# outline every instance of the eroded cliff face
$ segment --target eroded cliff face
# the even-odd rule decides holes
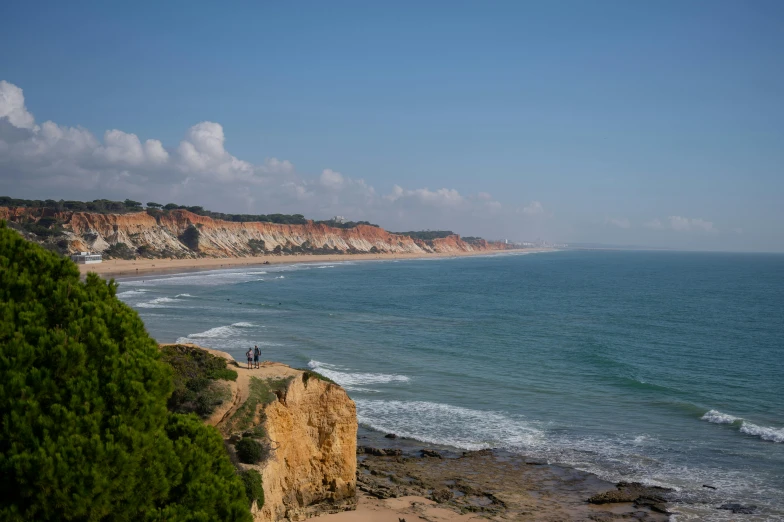
[[[232,357],[224,352],[190,345],[231,361],[238,378],[230,383],[232,397],[216,410],[206,422],[216,427],[227,441],[229,451],[234,451],[234,446],[244,435],[256,438],[269,452],[258,464],[237,464],[245,469],[252,468],[261,473],[265,500],[262,507],[252,506],[255,522],[301,521],[316,515],[350,510],[356,508],[357,421],[355,404],[341,387],[336,384],[322,380],[314,373],[295,369],[279,363],[264,362],[259,369],[248,369],[234,365]]]
[[[306,378],[304,373],[291,381],[284,395],[265,408],[265,428],[269,437],[276,445],[273,456],[261,467],[265,494],[265,505],[255,515],[256,521],[302,520],[320,514],[356,508],[356,445],[357,425],[355,405],[339,386],[313,378]]]
[[[180,258],[203,257],[244,257],[280,251],[317,254],[338,253],[401,253],[414,254],[464,252],[507,249],[505,244],[483,241],[465,242],[458,235],[427,241],[390,233],[378,227],[362,225],[349,229],[334,228],[322,224],[288,225],[258,222],[233,222],[213,219],[183,210],[173,210],[154,217],[144,212],[124,214],[106,214],[83,212],[56,212],[46,209],[10,208],[0,206],[0,218],[22,225],[39,222],[44,217],[53,218],[61,228],[61,235],[45,239],[68,253],[83,251],[102,252],[112,256],[131,256]],[[198,249],[189,248],[182,240],[184,233],[192,226],[198,230]],[[118,251],[116,247],[121,244],[128,248]]]

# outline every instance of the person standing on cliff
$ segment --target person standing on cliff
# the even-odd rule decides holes
[[[248,365],[248,369],[251,369],[252,367],[253,350],[249,348],[247,352],[246,353],[247,361]]]
[[[254,359],[254,364],[255,368],[260,368],[259,363],[260,354],[260,350],[257,345],[254,348],[254,353],[253,351]]]

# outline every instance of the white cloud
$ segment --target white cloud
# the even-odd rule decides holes
[[[406,190],[397,185],[394,185],[392,192],[384,196],[384,199],[391,202],[416,201],[424,205],[442,207],[458,207],[467,201],[457,190],[444,188],[432,191],[427,188],[423,188],[410,190]]]
[[[343,186],[344,180],[342,174],[331,169],[324,169],[320,177],[320,184],[324,187],[331,189],[338,189]]]
[[[532,201],[527,205],[522,208],[522,213],[529,216],[532,216],[544,214],[545,211],[543,205],[538,201]]]
[[[163,147],[161,141],[149,139],[143,145],[135,134],[131,134],[116,129],[104,132],[104,145],[97,147],[93,153],[97,157],[102,158],[111,164],[122,164],[132,166],[138,166],[147,163],[154,165],[166,163],[169,156]]]
[[[0,81],[0,118],[7,118],[11,125],[23,129],[33,129],[34,125],[34,118],[32,114],[28,112],[25,106],[23,93],[22,89],[4,80]]]
[[[330,168],[323,169],[318,176],[310,178],[300,176],[290,161],[270,157],[257,164],[237,158],[226,149],[227,137],[221,124],[205,120],[190,127],[176,146],[167,148],[158,139],[148,139],[117,129],[106,130],[100,139],[85,128],[61,126],[49,120],[39,125],[26,109],[23,89],[4,81],[0,83],[0,190],[16,197],[61,197],[66,199],[125,198],[196,204],[212,209],[233,212],[299,212],[315,218],[339,214],[358,220],[367,219],[390,227],[449,228],[474,234],[482,222],[494,231],[500,214],[522,214],[528,217],[545,214],[543,205],[535,200],[519,210],[507,209],[487,192],[464,194],[453,188],[405,188],[395,184],[389,193],[382,195],[363,179],[349,176]],[[505,220],[514,231],[519,230],[520,220]],[[474,229],[465,231],[460,228],[465,225]]]
[[[609,218],[605,218],[605,224],[615,226],[619,228],[626,229],[631,228],[631,224],[628,218],[623,217],[619,218],[611,218],[607,217]]]
[[[653,230],[671,230],[679,232],[693,232],[713,234],[719,233],[713,222],[705,220],[701,218],[690,218],[679,216],[670,216],[664,221],[657,218],[645,223],[644,226]]]

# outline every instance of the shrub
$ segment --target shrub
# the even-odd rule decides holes
[[[0,223],[0,419],[0,520],[216,520],[251,521],[241,480],[235,474],[216,429],[201,424],[196,417],[169,414],[165,403],[172,387],[170,369],[160,362],[157,343],[148,336],[138,314],[115,297],[117,285],[90,273],[82,283],[76,264],[29,242]]]
[[[174,390],[168,401],[168,406],[171,411],[179,413],[189,413],[194,412],[203,417],[209,416],[217,406],[230,398],[230,390],[224,385],[216,381],[237,379],[237,372],[227,368],[227,361],[221,357],[217,357],[204,350],[182,345],[168,345],[161,347],[163,361],[172,367]]]
[[[235,447],[238,459],[243,463],[248,464],[255,464],[262,460],[265,455],[264,447],[256,440],[252,438],[246,437],[236,443]]]
[[[199,241],[200,233],[197,227],[191,224],[187,227],[179,238],[182,243],[190,249],[194,251],[198,251],[199,247]]]
[[[251,504],[255,501],[258,508],[262,508],[264,503],[264,494],[262,480],[260,473],[254,469],[249,469],[242,472],[241,477],[245,486],[245,492],[248,499]]]
[[[113,245],[112,245],[103,252],[104,257],[109,258],[116,258],[129,260],[130,259],[135,259],[136,255],[135,251],[130,248],[123,242],[119,242]]]

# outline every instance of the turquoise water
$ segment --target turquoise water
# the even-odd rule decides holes
[[[758,505],[762,519],[784,519],[784,255],[650,252],[565,252],[449,259],[280,265],[128,279],[121,281],[119,296],[139,311],[151,334],[162,342],[186,341],[227,351],[241,361],[248,347],[258,343],[266,359],[282,361],[298,367],[309,366],[343,384],[357,404],[360,422],[365,426],[426,441],[468,449],[500,447],[591,471],[609,480],[639,480],[678,488],[683,502],[678,520],[739,518],[714,508],[727,501]]]

